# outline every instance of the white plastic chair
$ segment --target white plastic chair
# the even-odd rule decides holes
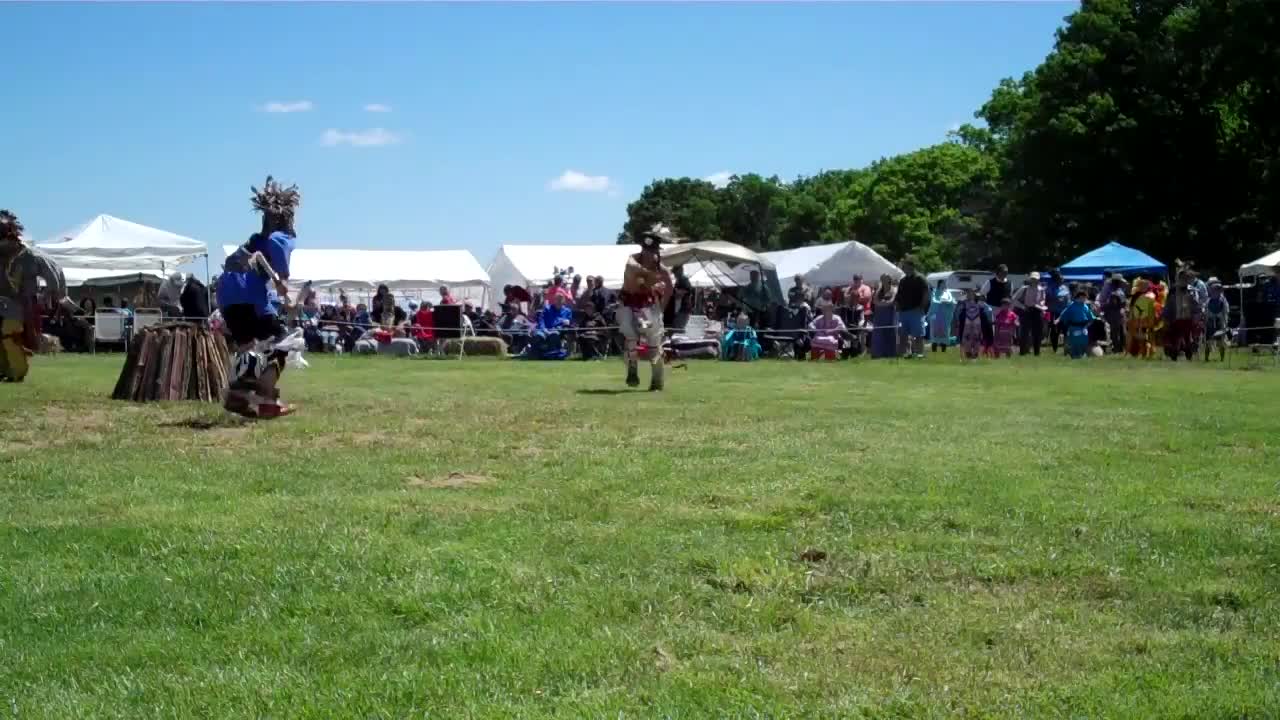
[[[708,326],[708,318],[704,315],[690,315],[683,331],[675,334],[675,336],[687,341],[696,341],[705,339]]]
[[[97,310],[94,316],[93,352],[96,352],[96,346],[97,342],[116,343],[127,343],[127,337],[125,332],[127,317],[123,313],[109,310]]]
[[[159,309],[146,308],[134,310],[134,320],[132,332],[135,336],[145,328],[163,323],[163,312]]]

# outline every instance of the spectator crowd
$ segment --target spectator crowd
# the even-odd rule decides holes
[[[1068,283],[1056,269],[1045,276],[1032,272],[1015,288],[1004,265],[978,287],[948,288],[942,281],[930,288],[909,257],[902,262],[903,278],[853,276],[848,285],[813,289],[798,275],[782,300],[773,300],[758,271],[741,287],[695,290],[681,267],[673,268],[674,290],[663,311],[669,340],[664,349],[675,357],[709,357],[747,361],[766,356],[829,361],[855,357],[915,359],[954,347],[965,360],[1063,352],[1074,358],[1120,353],[1147,359],[1161,353],[1170,360],[1223,357],[1234,336],[1231,301],[1217,277],[1202,279],[1191,265],[1178,263],[1170,283],[1162,277],[1109,273],[1101,283]],[[601,277],[562,274],[538,288],[504,287],[498,311],[482,310],[469,301],[459,303],[448,287],[439,287],[437,300],[401,303],[385,285],[367,302],[353,303],[342,293],[336,303],[321,304],[309,283],[283,309],[291,327],[303,330],[309,352],[370,353],[406,355],[440,352],[443,339],[465,336],[502,338],[510,355],[530,360],[597,359],[623,352],[616,319],[618,298]],[[86,297],[75,314],[51,307],[44,319],[44,332],[59,339],[64,350],[81,351],[91,347],[93,318],[102,310],[122,315],[127,328],[134,311],[129,302],[105,297],[100,307]],[[221,319],[209,312],[207,288],[195,278],[174,274],[146,301],[158,304],[166,317]],[[1268,318],[1280,317],[1280,273],[1253,290]]]

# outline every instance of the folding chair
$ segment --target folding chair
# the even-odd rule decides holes
[[[94,320],[94,328],[92,352],[96,353],[96,346],[98,342],[111,343],[123,343],[127,349],[128,341],[126,330],[127,317],[122,313],[109,310],[100,310],[95,313]]]

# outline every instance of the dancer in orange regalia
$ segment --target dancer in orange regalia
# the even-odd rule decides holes
[[[1129,307],[1127,334],[1128,342],[1128,353],[1134,357],[1149,358],[1153,355],[1153,347],[1152,336],[1158,316],[1156,308],[1156,294],[1148,280],[1141,278],[1134,281]]]

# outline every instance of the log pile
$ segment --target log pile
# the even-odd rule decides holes
[[[112,397],[119,400],[138,401],[189,400],[222,403],[227,388],[227,375],[229,363],[229,351],[222,335],[202,326],[182,323],[175,323],[147,327],[133,339]]]

